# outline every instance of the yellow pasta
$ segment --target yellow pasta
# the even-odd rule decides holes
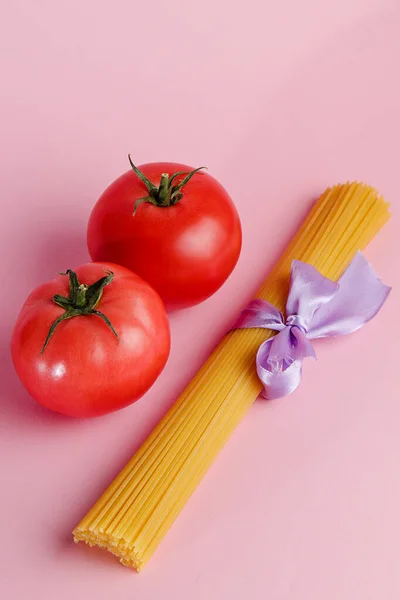
[[[140,570],[147,562],[224,444],[261,391],[261,384],[255,371],[255,356],[259,345],[273,333],[257,329],[244,329],[227,334],[185,390],[138,451],[80,523],[74,531],[74,539],[105,548],[117,556],[124,565]],[[361,249],[373,238],[389,217],[388,205],[373,188],[359,183],[348,183],[329,188],[315,204],[305,221],[260,290],[258,296],[270,302],[283,311],[286,303],[291,262],[294,258],[312,264],[327,277],[338,279],[357,251]]]

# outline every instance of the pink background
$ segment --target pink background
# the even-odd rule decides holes
[[[75,598],[163,600],[259,600],[394,600],[400,597],[399,538],[400,534],[399,335],[399,238],[398,231],[400,150],[400,6],[397,0],[256,0],[150,1],[15,0],[3,3],[0,21],[1,125],[1,204],[0,441],[1,495],[0,597],[5,600],[68,600]],[[318,345],[318,364],[307,363],[301,389],[291,398],[269,403],[257,401],[145,570],[140,576],[122,567],[107,554],[72,545],[70,531],[177,396],[275,260],[313,199],[330,183],[360,178],[378,187],[392,204],[394,218],[366,253],[383,279],[396,288],[378,318],[352,337]],[[14,374],[8,348],[11,329],[19,308],[31,288],[59,271],[86,261],[85,226],[91,207],[104,188],[127,167],[128,150],[138,163],[154,160],[176,160],[197,166],[205,163],[231,193],[243,218],[244,248],[238,267],[225,286],[209,302],[172,316],[173,349],[164,375],[141,402],[119,413],[95,420],[70,420],[44,411],[30,400]]]

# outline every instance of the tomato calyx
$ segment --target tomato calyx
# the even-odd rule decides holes
[[[57,327],[61,322],[74,317],[91,315],[95,315],[103,320],[117,339],[118,341],[118,335],[109,319],[100,311],[96,309],[103,293],[104,288],[112,282],[115,274],[111,271],[107,271],[106,275],[90,285],[80,283],[75,272],[69,269],[64,273],[59,274],[69,276],[69,280],[70,292],[68,298],[55,293],[53,297],[53,301],[66,311],[52,323],[43,346],[40,353],[43,354],[47,346]]]
[[[150,203],[156,206],[163,207],[173,206],[181,200],[183,196],[182,188],[187,185],[193,176],[199,171],[207,167],[200,167],[190,172],[176,172],[172,174],[162,173],[159,186],[151,182],[133,163],[130,154],[128,156],[131,167],[140,180],[144,183],[148,191],[149,195],[141,198],[136,201],[134,206],[133,215],[135,215],[139,206],[144,203]],[[185,176],[183,180],[176,184],[174,184],[175,179],[181,176]]]

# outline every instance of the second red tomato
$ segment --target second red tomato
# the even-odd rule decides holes
[[[224,282],[233,270],[241,250],[241,225],[235,206],[225,189],[212,177],[203,171],[195,171],[190,166],[173,163],[149,163],[126,172],[107,188],[94,207],[88,224],[88,248],[93,261],[110,261],[127,267],[142,277],[156,289],[169,309],[181,308],[199,303],[213,294]]]

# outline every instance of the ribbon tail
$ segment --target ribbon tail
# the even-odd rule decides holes
[[[314,315],[307,335],[309,339],[349,334],[355,331],[364,325],[376,315],[386,300],[392,288],[383,284],[375,273],[371,265],[359,251],[345,272],[339,280],[339,288],[333,299],[319,308]]]
[[[261,344],[257,353],[256,362],[257,374],[263,385],[262,397],[270,400],[288,395],[295,391],[301,381],[302,371],[302,359],[298,358],[291,361],[285,360],[279,363],[270,359],[270,355],[273,339],[270,339]]]

